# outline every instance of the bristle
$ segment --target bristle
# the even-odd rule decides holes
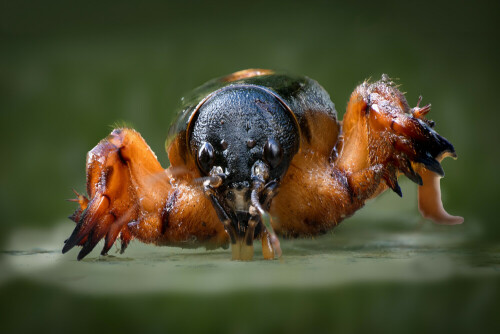
[[[427,105],[421,108],[417,106],[417,107],[412,108],[411,112],[414,117],[418,118],[423,120],[425,115],[431,110],[431,104],[427,104]]]
[[[424,96],[420,95],[417,102],[416,108],[418,108],[423,98],[423,97]]]

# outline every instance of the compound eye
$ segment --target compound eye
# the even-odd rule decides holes
[[[198,154],[198,161],[199,165],[203,172],[207,174],[209,173],[214,163],[215,158],[213,146],[209,143],[205,141],[199,149]]]
[[[280,144],[274,139],[270,137],[266,143],[264,147],[264,156],[263,156],[266,162],[273,168],[277,167],[280,163],[282,161],[283,155],[283,151]]]

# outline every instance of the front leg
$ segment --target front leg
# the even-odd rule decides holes
[[[227,237],[210,205],[199,188],[192,181],[195,176],[187,167],[177,179],[172,178],[172,169],[164,170],[149,147],[138,133],[131,129],[116,129],[105,139],[100,142],[87,156],[87,193],[89,198],[79,194],[76,200],[80,206],[71,217],[77,224],[72,234],[65,242],[63,254],[78,245],[83,247],[78,255],[78,261],[90,253],[100,240],[106,238],[101,254],[106,254],[118,237],[122,240],[122,253],[134,236],[143,242],[188,247],[206,246],[211,248],[226,245]]]
[[[363,206],[366,200],[376,196],[388,188],[402,196],[397,180],[400,175],[404,174],[419,185],[419,208],[422,214],[438,223],[449,224],[458,224],[464,221],[462,217],[449,215],[444,209],[440,199],[439,179],[444,173],[439,161],[446,156],[455,156],[454,148],[448,141],[432,129],[433,123],[423,116],[429,111],[430,106],[410,108],[404,96],[386,76],[372,84],[365,82],[354,91],[349,102],[343,122],[343,131],[336,148],[339,153],[335,160],[312,147],[308,147],[294,157],[288,172],[282,182],[280,193],[272,204],[271,213],[280,219],[275,229],[282,234],[293,236],[304,235],[313,235],[324,232],[331,228]]]
[[[384,166],[381,176],[382,182],[374,192],[364,192],[367,198],[373,197],[389,187],[400,196],[403,196],[397,181],[400,174],[404,174],[411,180],[419,185],[419,208],[423,216],[441,224],[459,224],[463,222],[463,217],[449,215],[444,209],[441,201],[439,179],[445,175],[440,162],[446,156],[456,157],[453,145],[433,129],[434,122],[424,117],[430,110],[430,104],[420,108],[421,97],[415,107],[411,109],[404,96],[387,76],[383,75],[382,79],[372,84],[366,82],[356,88],[351,96],[343,123],[343,134],[344,140],[339,157],[335,163],[335,168],[350,173],[362,173],[373,166],[380,165]]]

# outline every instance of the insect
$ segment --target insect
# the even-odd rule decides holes
[[[64,246],[63,254],[76,246],[82,246],[77,258],[82,259],[104,238],[104,245],[101,254],[105,256],[119,236],[122,253],[133,238],[151,244],[192,248],[203,246],[209,249],[231,246],[232,258],[236,260],[252,260],[254,240],[261,240],[264,260],[282,256],[278,235],[285,237],[311,236],[326,232],[363,206],[366,201],[389,189],[402,196],[397,180],[402,173],[419,185],[419,209],[424,217],[443,224],[460,224],[464,218],[448,214],[441,203],[439,179],[445,174],[439,162],[446,156],[456,157],[454,146],[433,129],[434,123],[426,118],[430,105],[410,107],[404,96],[386,74],[377,82],[363,82],[352,93],[342,123],[338,120],[335,108],[327,92],[313,79],[261,69],[249,69],[207,82],[185,98],[177,119],[170,128],[166,148],[171,166],[165,170],[139,133],[129,128],[117,128],[87,154],[87,196],[76,193],[79,206],[70,218],[77,224]]]

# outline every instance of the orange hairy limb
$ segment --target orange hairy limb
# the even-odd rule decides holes
[[[227,238],[213,210],[200,189],[190,185],[192,177],[187,169],[184,177],[174,182],[172,170],[164,170],[149,147],[138,133],[131,129],[116,129],[105,139],[98,144],[87,156],[87,191],[89,199],[79,194],[77,200],[80,205],[71,218],[78,224],[64,246],[63,253],[77,245],[82,247],[77,259],[83,259],[104,237],[105,241],[101,254],[106,254],[112,246],[117,238],[121,238],[123,251],[134,237],[148,243],[177,245],[185,247],[193,247],[201,245],[211,248],[226,245]],[[184,210],[177,210],[180,205]]]
[[[324,232],[331,228],[363,206],[366,200],[376,196],[388,188],[402,196],[397,180],[402,173],[419,185],[419,209],[423,216],[437,223],[452,224],[462,223],[464,218],[450,215],[444,210],[440,196],[439,179],[444,173],[439,162],[445,156],[456,157],[453,146],[444,138],[432,129],[434,123],[423,117],[430,111],[430,106],[410,108],[404,96],[386,76],[372,84],[366,82],[357,87],[351,96],[343,122],[341,136],[336,145],[337,156],[331,155],[330,151],[320,150],[315,146],[303,143],[302,150],[293,159],[289,170],[271,207],[271,214],[280,218],[276,228],[278,233],[290,236],[313,235]],[[324,123],[310,130],[318,138],[329,138],[328,129],[336,129],[333,125]]]

